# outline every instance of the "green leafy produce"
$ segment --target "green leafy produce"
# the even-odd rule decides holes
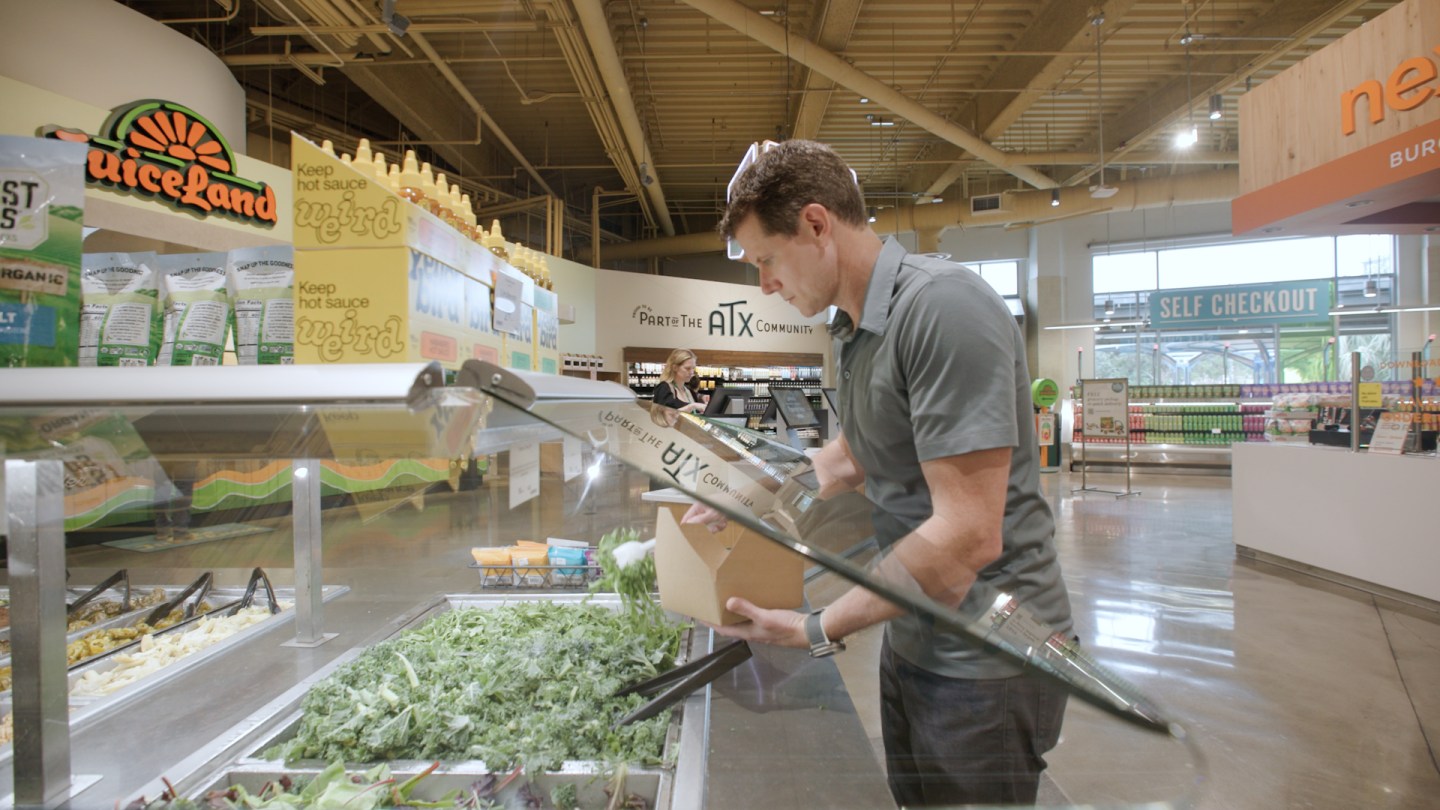
[[[619,595],[625,611],[634,615],[637,620],[662,624],[665,620],[664,612],[655,602],[652,596],[656,587],[656,570],[653,556],[647,555],[641,560],[623,567],[616,563],[613,551],[622,544],[639,540],[639,533],[632,529],[616,529],[604,535],[598,544],[597,556],[603,575],[591,585],[591,592],[613,592]]]
[[[429,802],[412,798],[411,794],[419,782],[437,767],[438,763],[400,784],[391,776],[388,764],[382,764],[361,774],[347,774],[343,762],[336,761],[310,780],[292,782],[287,778],[278,782],[268,782],[253,796],[242,785],[209,792],[198,801],[175,797],[172,788],[155,801],[146,802],[143,798],[129,804],[125,810],[220,810],[230,808],[244,808],[248,810],[283,810],[287,808],[312,808],[316,810],[373,810],[377,808],[430,808],[485,807],[489,805],[479,803],[494,794],[481,795],[478,784],[468,797],[457,791],[437,801]]]
[[[668,720],[663,716],[613,729],[613,722],[646,701],[642,696],[613,697],[617,690],[673,667],[682,629],[665,621],[651,621],[632,611],[619,612],[593,605],[558,604],[536,601],[489,609],[459,609],[443,613],[420,628],[373,647],[309,691],[296,737],[267,752],[287,760],[314,759],[371,762],[401,759],[483,760],[492,772],[519,766],[530,772],[556,769],[566,760],[659,764]]]

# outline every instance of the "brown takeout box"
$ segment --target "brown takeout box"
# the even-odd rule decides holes
[[[732,521],[723,531],[711,533],[705,525],[682,525],[679,521],[688,509],[688,503],[661,503],[657,516],[657,539],[654,555],[662,607],[713,625],[737,624],[747,619],[724,608],[728,597],[740,596],[764,608],[793,609],[802,607],[804,558]]]

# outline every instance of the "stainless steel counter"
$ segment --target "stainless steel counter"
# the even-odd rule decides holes
[[[653,532],[654,510],[638,499],[649,484],[647,477],[608,466],[601,487],[577,506],[578,487],[545,475],[540,498],[513,509],[506,508],[503,484],[471,492],[429,494],[422,508],[403,507],[364,519],[348,508],[324,514],[325,584],[349,586],[351,593],[324,605],[323,628],[339,636],[314,648],[282,646],[294,630],[262,634],[158,687],[149,695],[74,732],[71,774],[101,777],[72,800],[73,808],[109,807],[131,797],[160,776],[170,775],[201,747],[237,733],[238,724],[354,648],[371,646],[412,621],[427,597],[480,591],[479,574],[468,566],[471,547],[553,536],[591,540],[619,525]],[[753,659],[710,687],[704,806],[712,808],[813,806],[871,808],[892,806],[879,766],[833,663],[797,651],[757,647]],[[74,582],[98,581],[119,566],[142,571],[148,581],[189,581],[205,569],[215,571],[217,587],[243,586],[252,566],[263,566],[278,587],[292,586],[293,553],[288,519],[281,519],[269,533],[145,554],[97,546],[71,550],[67,560]],[[11,793],[11,772],[0,772],[0,797]],[[677,799],[675,807],[701,806]]]

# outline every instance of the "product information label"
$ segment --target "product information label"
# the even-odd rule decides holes
[[[509,491],[509,506],[513,508],[538,496],[540,489],[539,445],[534,443],[515,447],[510,450]]]
[[[43,207],[50,202],[49,185],[42,175],[25,169],[0,168],[0,243],[26,250],[34,249],[49,238],[49,218]],[[55,294],[64,295],[63,289]]]
[[[48,307],[38,307],[0,303],[0,344],[9,345],[24,345],[46,347],[54,347],[56,343],[57,321],[55,309]]]

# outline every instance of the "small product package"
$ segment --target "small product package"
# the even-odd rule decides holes
[[[17,136],[0,136],[0,368],[30,366],[74,366],[78,364],[80,305],[80,273],[83,227],[85,145]]]
[[[93,253],[84,255],[81,274],[82,304],[80,323],[79,366],[143,367],[154,364],[160,346],[159,281],[156,266],[157,255],[152,252],[131,253]]]
[[[503,548],[489,548],[475,547],[471,549],[472,557],[480,568],[482,579],[482,587],[514,586],[514,570],[511,566],[511,559],[510,550]]]
[[[232,250],[227,256],[227,288],[233,313],[235,345],[238,361],[242,365],[292,364],[294,360],[294,275],[293,246],[283,245]]]
[[[157,258],[157,265],[160,271],[163,320],[163,335],[156,366],[186,366],[219,365],[224,351],[229,318],[229,304],[226,289],[226,253],[201,253],[165,255]]]

